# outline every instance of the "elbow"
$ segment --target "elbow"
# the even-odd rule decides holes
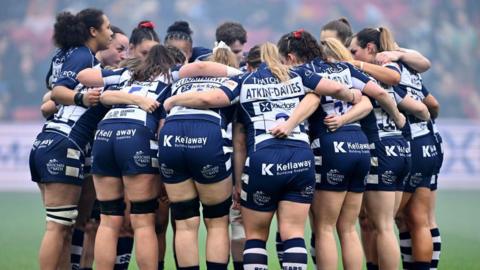
[[[431,118],[435,119],[436,118],[438,117],[440,109],[440,107],[438,103],[435,103],[435,104],[429,107],[428,110],[430,114]]]
[[[424,58],[421,62],[417,68],[417,72],[421,73],[425,72],[431,68],[431,62],[426,58]]]
[[[365,113],[366,115],[372,111],[373,110],[373,106],[369,99],[365,96],[362,96],[362,102],[365,102]]]
[[[416,111],[414,114],[420,119],[426,121],[430,119],[430,114],[428,108],[425,106],[420,106]]]
[[[59,91],[60,91],[62,90],[58,87],[60,86],[57,86],[53,88],[51,92],[51,96],[50,99],[56,102],[57,104],[58,102],[59,95]]]

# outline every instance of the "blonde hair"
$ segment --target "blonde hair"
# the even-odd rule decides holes
[[[289,68],[281,63],[279,54],[278,49],[273,43],[268,42],[261,45],[260,49],[260,53],[262,62],[265,62],[268,67],[272,73],[276,78],[282,82],[284,82],[290,79]]]
[[[129,58],[122,60],[119,64],[119,68],[123,68],[125,67],[129,69],[133,69],[139,66],[142,62],[142,60],[138,58]]]
[[[222,48],[216,48],[213,52],[208,58],[208,61],[211,61],[223,64],[231,67],[238,68],[239,66],[237,59],[235,55],[230,49]]]
[[[385,27],[379,27],[380,36],[379,40],[380,46],[379,50],[382,51],[392,51],[397,49],[393,35],[389,29]]]
[[[354,60],[350,52],[338,39],[334,38],[328,38],[320,42],[322,43],[321,44],[326,58],[332,58],[337,61],[352,61]]]

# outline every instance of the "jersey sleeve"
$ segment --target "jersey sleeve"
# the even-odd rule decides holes
[[[407,94],[406,88],[405,90],[403,87],[397,86],[392,86],[394,91],[395,96],[397,96],[403,100]]]
[[[122,83],[122,74],[127,71],[127,68],[120,68],[112,70],[108,69],[103,69],[102,68],[101,73],[104,83],[104,85],[105,89],[109,89],[113,87]]]
[[[243,81],[242,79],[243,75],[238,75],[233,77],[232,77],[221,85],[220,88],[227,96],[231,102],[233,104],[238,102],[240,94],[242,82]]]
[[[400,65],[394,62],[390,62],[383,65],[383,67],[385,67],[395,71],[399,73],[400,75],[401,73],[401,69]]]
[[[371,79],[359,70],[349,63],[346,63],[347,67],[348,66],[352,79],[352,87],[361,90],[362,92],[364,88],[367,83],[371,81]]]
[[[175,82],[179,80],[180,78],[179,72],[182,66],[183,65],[177,65],[173,66],[170,70],[170,74],[173,82]]]
[[[94,56],[87,50],[83,50],[80,48],[72,52],[70,56],[66,59],[63,65],[61,70],[60,75],[54,86],[64,86],[70,89],[74,89],[80,82],[76,79],[78,73],[82,70],[86,68],[91,68],[94,64]]]
[[[323,77],[310,70],[306,68],[302,67],[299,67],[293,70],[301,77],[303,85],[307,88],[307,92],[313,92]]]

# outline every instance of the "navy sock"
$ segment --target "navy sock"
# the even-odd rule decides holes
[[[114,270],[124,270],[128,269],[129,263],[131,258],[131,254],[133,246],[134,241],[132,237],[121,237],[118,239],[117,248],[117,254],[115,263]]]
[[[411,265],[413,265],[412,269],[415,270],[430,270],[430,262],[413,262],[413,264]]]
[[[255,239],[247,240],[245,244],[243,255],[244,269],[247,270],[268,270],[268,257],[266,249],[266,242],[261,240]]]
[[[93,270],[93,268],[80,268],[80,270]]]
[[[243,262],[234,261],[233,263],[234,269],[235,270],[243,270]]]
[[[83,249],[84,233],[84,232],[78,229],[74,229],[72,236],[71,245],[71,269],[74,270],[79,270],[80,268],[80,262]]]
[[[164,261],[159,261],[158,264],[157,270],[163,270],[164,268]]]
[[[379,266],[374,264],[375,263],[367,262],[366,265],[367,270],[379,270]]]
[[[228,263],[219,263],[206,261],[207,270],[227,270],[228,268]]]
[[[310,243],[310,252],[312,260],[314,264],[315,266],[316,264],[316,257],[315,240],[315,234],[313,233],[311,234]]]
[[[413,258],[412,257],[412,250],[411,237],[409,233],[410,232],[403,232],[399,234],[401,255],[402,259],[403,269],[407,270],[408,269],[412,269]]]
[[[200,270],[200,268],[197,264],[197,266],[181,267],[177,267],[178,270]]]
[[[308,261],[308,254],[306,249],[305,242],[303,238],[292,238],[283,242],[284,251],[283,258],[283,270],[306,270]]]
[[[433,228],[432,230],[431,228],[431,233],[433,244],[433,251],[430,269],[432,270],[436,270],[438,268],[439,260],[440,262],[441,246],[441,237],[440,232],[438,228]]]
[[[276,248],[277,256],[280,266],[282,266],[283,258],[284,251],[283,242],[281,239],[280,233],[277,230],[276,237]]]

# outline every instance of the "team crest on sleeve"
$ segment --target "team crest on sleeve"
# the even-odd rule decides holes
[[[224,85],[226,87],[231,91],[235,91],[234,90],[238,85],[238,83],[232,80],[229,80],[225,82]]]

